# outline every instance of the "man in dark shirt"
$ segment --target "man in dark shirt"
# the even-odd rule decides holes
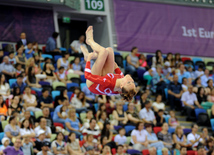
[[[39,101],[38,108],[43,109],[43,107],[47,107],[50,108],[51,111],[53,111],[53,106],[54,108],[52,101],[53,103],[53,100],[51,96],[49,94],[49,90],[47,89],[43,89],[42,91],[42,95],[40,97]]]
[[[26,46],[28,42],[26,39],[26,33],[24,32],[23,31],[20,35],[20,39],[17,43],[17,51],[21,46],[22,45]]]
[[[168,87],[168,97],[170,105],[170,108],[171,110],[175,110],[176,107],[178,110],[181,110],[181,103],[180,99],[183,92],[182,90],[182,86],[178,81],[178,76],[176,75],[174,75],[173,80],[174,81],[170,83]]]

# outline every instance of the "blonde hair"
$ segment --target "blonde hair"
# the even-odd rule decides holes
[[[178,129],[182,129],[182,127],[181,126],[177,126],[175,130],[175,134],[177,134],[178,130]],[[183,130],[182,131],[183,133]]]
[[[34,61],[34,58],[32,57],[28,59],[26,63],[26,67],[29,67],[33,59]]]
[[[162,152],[165,151],[169,152],[167,151],[169,151],[168,148],[164,147],[163,149],[162,147]]]
[[[72,112],[76,112],[76,109],[73,108],[69,110],[68,112],[68,116],[69,118]],[[76,113],[74,117],[75,119],[76,121]]]

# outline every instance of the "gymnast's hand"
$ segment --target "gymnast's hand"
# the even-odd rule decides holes
[[[119,68],[116,62],[114,62],[114,69]]]

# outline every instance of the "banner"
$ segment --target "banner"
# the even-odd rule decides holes
[[[170,52],[175,53],[179,52],[183,55],[202,56],[208,56],[206,57],[214,56],[214,9],[183,6],[153,3],[135,1],[127,0],[114,0],[115,25],[117,38],[118,50],[130,51],[133,46],[137,46],[139,49],[139,51],[146,52],[150,52],[154,53],[158,48],[164,53]]]
[[[27,36],[27,39],[32,42],[36,41],[41,44],[45,44],[49,36],[50,37],[54,31],[53,12],[50,10],[45,10],[28,8],[22,7],[4,6],[0,6],[0,41],[2,41],[17,42],[20,38],[20,36],[21,32],[25,32]]]

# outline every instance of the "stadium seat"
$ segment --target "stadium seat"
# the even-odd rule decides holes
[[[2,127],[3,131],[5,127],[8,123],[8,121],[1,121]]]
[[[212,119],[210,119],[211,127],[212,127],[212,131],[214,131],[214,118]]]
[[[213,67],[214,66],[214,62],[209,62],[211,61],[207,62],[207,64],[205,65]]]
[[[126,53],[124,52],[123,51],[122,56],[125,61],[126,57],[130,54],[128,53]]]
[[[187,57],[182,57],[181,59],[183,63],[187,60],[191,60],[191,58]]]
[[[157,155],[162,155],[162,150],[157,150]]]
[[[73,92],[68,91],[67,94],[69,98],[69,102],[71,98],[71,97],[73,93]]]
[[[127,65],[127,61],[125,60],[123,60],[123,68],[126,69]]]
[[[205,67],[205,63],[202,61],[197,61],[195,64],[195,66],[199,66],[197,67],[202,66],[204,69]]]
[[[76,112],[76,117],[80,118],[79,117],[79,114],[77,113]]]
[[[66,52],[68,50],[66,48],[62,47],[60,47],[60,51]]]
[[[35,117],[37,120],[40,116],[44,116],[43,115],[42,111],[36,111],[35,113]]]
[[[43,62],[41,62],[40,65],[41,70],[43,70],[44,66],[45,63]]]
[[[78,83],[67,83],[67,90],[68,90],[72,87],[79,87]]]
[[[141,69],[137,69],[137,72],[138,78],[140,81],[144,80],[143,76],[146,71],[146,70]]]
[[[64,128],[64,125],[62,123],[54,122],[54,126],[57,127],[58,126]]]
[[[39,81],[39,84],[43,86],[50,86],[50,83],[45,81]]]
[[[68,60],[70,64],[72,60],[73,61],[75,58],[75,56],[70,56],[68,59]]]
[[[55,100],[55,97],[60,95],[60,91],[56,90],[51,92],[53,100]]]
[[[99,108],[99,107],[98,103],[94,103],[96,104],[93,104],[96,111],[97,112]]]
[[[123,68],[123,57],[120,55],[115,55],[114,58],[115,56],[115,61],[119,67]]]
[[[54,112],[50,112],[51,118],[53,119]]]
[[[123,105],[123,110],[126,111],[128,110],[128,105],[126,104]]]
[[[175,128],[173,128],[169,127],[168,132],[172,134],[173,133],[175,132]]]
[[[70,81],[71,78],[80,78],[80,76],[78,74],[70,73],[68,75],[67,73],[67,77]]]
[[[212,58],[204,58],[204,62],[207,66],[209,62],[213,63],[214,62]]]
[[[82,83],[86,83],[85,75],[81,75],[80,78]]]
[[[46,50],[46,46],[43,46],[42,49],[42,50],[44,54]]]
[[[87,87],[86,83],[81,83],[80,85],[81,91],[86,85]]]
[[[127,139],[126,144],[128,144],[129,145],[131,141],[131,136],[127,136],[129,137],[126,137],[126,141]]]
[[[74,78],[69,79],[73,82],[71,83],[77,83],[78,84],[78,88],[79,87],[81,83],[81,79],[78,77],[77,79],[76,77]]]
[[[195,65],[197,61],[204,61],[200,58],[193,58],[192,60]]]
[[[160,127],[154,127],[153,130],[155,134],[156,134],[162,130],[162,128]]]
[[[4,132],[1,132],[0,135],[0,142],[2,142],[2,140],[4,137]]]
[[[196,155],[197,153],[197,151],[189,150],[187,151],[187,155]]]
[[[54,60],[56,63],[58,59],[63,57],[60,55],[56,55],[54,56]]]
[[[211,119],[211,109],[207,109],[207,113],[210,119]]]
[[[116,148],[112,148],[111,151],[113,155],[114,155],[118,152],[116,152]]]
[[[168,88],[165,88],[164,90],[166,99],[168,99]]]
[[[164,115],[165,122],[168,123],[170,116],[168,115]]]
[[[11,89],[13,83],[14,83],[18,80],[16,79],[9,79],[9,84]]]
[[[140,151],[132,149],[130,149],[126,151],[128,152],[126,153],[131,154],[140,154]]]
[[[187,128],[185,128],[184,130],[183,128],[183,133],[186,135],[190,133],[191,131],[192,133],[192,130]]]
[[[84,122],[86,117],[86,113],[80,113],[80,118],[82,122],[83,124]]]
[[[120,53],[119,52],[115,52],[114,50],[114,55],[120,55]]]
[[[194,66],[194,64],[192,60],[185,60],[184,63],[184,65],[193,66]]]
[[[42,54],[42,56],[44,59],[47,58],[53,59],[53,56],[49,54]]]
[[[129,125],[124,127],[126,132],[127,135],[130,131],[131,131],[135,129],[135,126]]]
[[[201,113],[206,113],[206,111],[207,110],[198,108],[196,109],[195,110],[196,119],[198,119],[198,115]]]
[[[122,129],[122,126],[114,126],[114,129],[118,131],[121,127]]]
[[[55,134],[51,134],[50,142],[54,141],[55,140],[57,135]]]
[[[55,91],[56,87],[61,86],[67,87],[66,86],[63,82],[54,82],[53,81],[52,86]]]
[[[143,150],[142,153],[144,155],[149,155],[149,153],[150,155],[149,150],[145,149],[147,150]]]

